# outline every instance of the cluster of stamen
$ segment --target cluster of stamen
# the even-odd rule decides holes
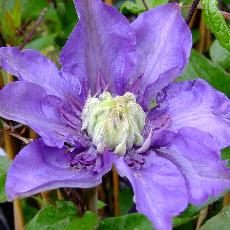
[[[123,155],[135,145],[141,145],[143,141],[142,132],[145,124],[145,120],[146,116],[140,105],[136,101],[135,96],[131,93],[127,92],[122,96],[117,96],[113,98],[109,92],[104,92],[98,98],[89,96],[83,109],[82,116],[82,130],[88,131],[86,132],[92,139],[93,144],[97,147],[97,152],[102,152],[106,149],[113,150],[116,154]]]

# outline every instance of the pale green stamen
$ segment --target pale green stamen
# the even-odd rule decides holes
[[[97,147],[98,152],[102,152],[106,148],[113,151],[117,154],[121,155],[125,154],[126,151],[131,149],[135,145],[140,145],[143,141],[141,134],[143,130],[145,124],[145,120],[146,116],[140,105],[136,101],[135,96],[131,93],[127,92],[122,96],[117,96],[113,98],[109,92],[104,92],[98,98],[89,96],[87,100],[83,109],[82,116],[82,130],[86,130],[88,134],[92,139],[93,144]]]

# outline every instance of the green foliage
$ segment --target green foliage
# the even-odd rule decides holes
[[[132,1],[126,1],[122,4],[120,9],[122,13],[126,14],[129,13],[135,14],[139,14],[145,11],[146,11],[146,9],[144,5],[142,0],[136,0]],[[168,2],[168,0],[145,0],[146,4],[148,8],[149,9],[150,9],[158,5],[164,4]]]
[[[229,230],[230,222],[230,206],[227,206],[218,214],[207,221],[201,228],[201,230],[214,230],[218,229],[223,230]]]
[[[10,160],[6,157],[4,156],[0,156],[0,202],[4,202],[8,199],[6,199],[5,189],[5,185],[6,175],[10,164]]]
[[[230,74],[228,73],[219,66],[208,59],[196,51],[192,50],[188,65],[187,66],[183,74],[179,79],[180,80],[189,80],[198,78],[198,77],[203,79],[210,83],[210,84],[218,90],[221,91],[230,97]]]
[[[227,160],[228,162],[228,167],[230,167],[230,147],[228,147],[222,150],[222,158],[223,160]]]
[[[223,47],[230,51],[230,32],[229,27],[228,27],[222,14],[219,12],[218,7],[218,1],[216,0],[202,0],[203,9],[205,20],[207,24],[210,29],[215,35],[218,40]]]
[[[97,202],[97,208],[100,209],[104,208],[106,205],[103,201],[99,200]]]
[[[215,40],[212,44],[212,45],[209,52],[211,57],[212,61],[219,65],[226,70],[230,68],[230,52],[221,46],[220,45],[218,41],[219,40]]]
[[[114,217],[108,218],[102,221],[101,222],[98,228],[98,230],[125,230],[123,229],[128,230],[153,230],[152,224],[150,222],[146,217],[140,214],[136,213],[132,214],[131,214],[118,217]]]
[[[56,206],[48,205],[40,210],[36,215],[28,224],[25,229],[26,230],[35,230],[39,229],[44,230],[73,230],[77,229],[86,230],[91,230],[96,228],[98,224],[99,220],[98,216],[95,214],[90,212],[86,212],[83,217],[77,217],[77,210],[75,206],[72,202],[66,201],[57,201]]]
[[[132,188],[126,187],[122,188],[124,189],[120,189],[119,196],[119,203],[120,211],[121,215],[123,215],[127,214],[131,207],[132,207],[133,201],[133,193],[131,189]]]

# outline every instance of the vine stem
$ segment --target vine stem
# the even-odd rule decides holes
[[[93,188],[84,189],[84,199],[87,210],[91,211],[97,214],[98,212],[97,204],[98,200],[98,196],[97,187],[93,187]]]
[[[189,26],[190,21],[191,21],[194,14],[196,10],[200,0],[194,0],[192,3],[192,4],[189,11],[188,15],[186,19],[186,22]]]
[[[113,184],[113,188],[114,204],[114,212],[115,216],[118,216],[120,214],[119,203],[119,177],[115,168],[114,166],[112,169]]]
[[[15,228],[13,229],[18,230],[23,230],[24,228],[24,220],[22,208],[19,199],[15,199],[13,202],[14,220],[14,224]],[[16,152],[16,147],[15,143],[10,135],[6,133],[3,134],[4,138],[5,146],[5,150],[9,158],[12,160],[14,159]],[[10,75],[7,76],[9,82],[13,80],[13,77]]]
[[[105,0],[104,2],[108,4],[108,5],[112,5],[113,4],[113,0]]]
[[[20,47],[18,48],[23,49],[26,44],[31,40],[37,28],[42,22],[46,13],[49,10],[46,8],[44,9],[43,9],[39,17],[35,23],[35,24],[32,30],[31,31],[26,37],[24,41],[20,46]]]

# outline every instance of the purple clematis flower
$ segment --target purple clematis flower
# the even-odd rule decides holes
[[[95,186],[101,183],[102,177],[115,165],[120,175],[128,178],[133,186],[137,210],[147,216],[158,230],[172,229],[172,217],[184,210],[189,203],[198,205],[206,201],[211,196],[216,196],[230,187],[230,171],[226,167],[226,162],[221,161],[220,150],[230,144],[230,100],[201,79],[185,82],[171,83],[182,71],[187,63],[191,47],[191,33],[180,13],[179,4],[169,4],[157,7],[142,14],[131,24],[115,9],[97,0],[74,0],[80,19],[61,53],[60,62],[62,66],[60,71],[52,62],[38,52],[30,49],[21,51],[16,47],[0,47],[0,63],[3,69],[18,77],[19,81],[8,84],[0,93],[0,116],[32,127],[41,137],[24,148],[16,157],[9,170],[6,185],[6,190],[9,200],[29,196],[42,191],[63,187],[75,187],[86,188]],[[157,106],[152,106],[154,100]]]

